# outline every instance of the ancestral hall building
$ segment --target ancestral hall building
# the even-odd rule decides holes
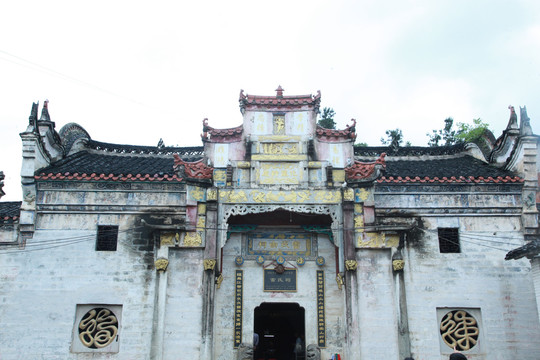
[[[526,259],[504,261],[506,252],[537,238],[537,137],[531,134],[528,116],[523,108],[519,125],[513,108],[508,128],[487,150],[470,143],[447,147],[370,147],[353,145],[362,123],[354,120],[343,130],[323,129],[316,124],[321,95],[286,96],[280,86],[275,96],[240,95],[241,125],[223,130],[204,119],[201,147],[135,146],[95,141],[82,126],[70,122],[57,131],[45,103],[38,119],[38,104],[33,105],[27,128],[23,133],[22,202],[0,202],[0,359],[246,359],[317,359],[317,346],[326,360],[339,353],[343,359],[447,359],[455,346],[471,359],[540,360],[540,326],[530,261]]]

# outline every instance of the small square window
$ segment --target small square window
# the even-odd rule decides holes
[[[458,228],[438,228],[438,236],[440,253],[460,253],[459,230]]]
[[[108,225],[99,225],[98,228],[96,246],[96,251],[116,251],[117,249],[118,230],[118,226]]]

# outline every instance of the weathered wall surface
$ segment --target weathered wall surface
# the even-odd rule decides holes
[[[357,267],[358,295],[359,312],[360,354],[365,359],[397,359],[399,355],[397,333],[397,318],[392,271],[391,253],[389,249],[366,249],[357,251],[358,269]]]
[[[77,304],[101,304],[122,305],[122,321],[119,332],[120,352],[108,355],[109,359],[148,359],[152,332],[152,322],[155,286],[154,281],[153,256],[134,250],[128,232],[119,234],[118,250],[114,252],[95,252],[96,231],[90,230],[69,231],[58,229],[37,230],[25,250],[16,253],[0,255],[0,266],[2,277],[0,284],[0,311],[2,348],[0,353],[4,359],[38,359],[47,353],[47,359],[92,359],[92,354],[78,354],[70,353]],[[73,244],[54,248],[61,241],[73,241]],[[63,223],[62,215],[51,218],[51,222]]]
[[[436,231],[427,232],[420,245],[408,247],[404,255],[406,263],[405,275],[411,343],[414,355],[420,358],[438,358],[445,359],[452,350],[448,347],[439,345],[439,325],[436,312],[438,308],[462,308],[479,309],[481,313],[481,336],[478,348],[473,348],[468,356],[472,359],[538,359],[540,355],[540,347],[538,322],[532,314],[536,314],[536,303],[527,261],[504,262],[504,251],[490,247],[510,248],[503,244],[497,245],[485,241],[494,231],[487,231],[494,226],[491,218],[484,217],[472,219],[459,218],[461,253],[452,253],[440,254],[438,247],[438,240]],[[497,231],[497,238],[507,237],[509,243],[517,243],[521,234],[511,231]],[[518,218],[508,222],[509,227],[519,226]]]
[[[23,359],[40,358],[42,354],[48,354],[50,359],[83,359],[92,358],[91,354],[71,353],[72,333],[75,324],[75,312],[78,304],[122,305],[122,312],[118,335],[119,353],[107,353],[107,359],[150,359],[151,351],[156,292],[156,271],[154,265],[154,243],[152,231],[141,222],[142,217],[150,221],[154,215],[161,218],[155,221],[163,221],[163,216],[179,221],[185,216],[185,193],[182,186],[176,191],[159,191],[154,184],[113,184],[110,189],[104,183],[100,189],[93,188],[93,184],[65,191],[64,184],[52,185],[47,183],[44,190],[38,192],[37,201],[36,231],[23,250],[12,250],[7,254],[0,254],[0,270],[3,278],[0,284],[0,318],[3,326],[0,330],[2,342],[1,354],[3,358]],[[117,251],[96,251],[97,225],[119,225]],[[173,280],[171,292],[172,304],[170,311],[177,314],[175,303],[184,289]],[[178,262],[172,262],[173,270],[176,275],[184,276],[185,265],[177,272]],[[164,341],[175,341],[169,335]],[[193,274],[202,274],[202,265],[200,271]]]
[[[202,312],[202,299],[203,249],[171,249],[169,253],[169,265],[167,269],[168,282],[164,336],[164,359],[196,359],[200,358]]]

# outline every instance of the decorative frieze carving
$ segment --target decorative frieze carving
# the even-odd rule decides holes
[[[399,234],[387,234],[383,232],[379,233],[375,232],[357,232],[356,237],[356,246],[359,248],[388,248],[397,247],[399,244]]]
[[[340,190],[308,190],[286,191],[275,191],[277,190],[266,191],[255,189],[251,190],[224,190],[220,191],[219,196],[220,201],[224,203],[303,203],[324,204],[341,203],[342,197]]]
[[[184,237],[184,246],[189,247],[194,247],[201,246],[202,244],[202,236],[200,232],[186,232],[186,233]]]
[[[351,188],[345,188],[343,192],[343,200],[346,201],[354,201],[354,190]]]
[[[220,224],[226,224],[230,216],[242,215],[260,213],[271,212],[277,210],[284,210],[301,213],[327,214],[332,217],[332,231],[334,232],[340,223],[339,219],[340,209],[340,205],[315,205],[293,204],[277,204],[273,205],[269,204],[265,205],[245,204],[237,204],[233,205],[223,205],[223,213]],[[336,233],[333,234],[336,238]]]

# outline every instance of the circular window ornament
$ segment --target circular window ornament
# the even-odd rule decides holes
[[[237,266],[241,266],[244,262],[244,258],[241,256],[236,256],[235,259],[235,263]]]
[[[257,264],[261,265],[263,264],[265,260],[264,256],[260,255],[258,257],[257,255],[256,262]]]
[[[86,313],[81,320],[78,327],[79,337],[82,344],[87,347],[93,349],[98,349],[106,347],[114,341],[118,333],[118,320],[114,313],[108,309],[104,308],[94,308]]]
[[[297,265],[301,266],[305,265],[305,258],[303,256],[299,256],[296,260]]]
[[[445,344],[451,348],[460,351],[466,351],[470,350],[478,343],[479,333],[478,321],[468,312],[464,310],[454,310],[448,312],[442,319],[440,325],[440,334]]]
[[[282,255],[278,256],[276,259],[276,262],[279,264],[283,264],[285,263],[285,259],[284,256],[280,256]]]
[[[325,258],[321,256],[320,256],[316,258],[316,264],[319,266],[323,266],[325,263]]]

